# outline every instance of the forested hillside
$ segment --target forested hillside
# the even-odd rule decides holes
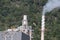
[[[17,27],[21,25],[23,15],[25,14],[28,15],[28,19],[29,25],[31,25],[33,27],[34,31],[33,35],[34,33],[34,37],[33,40],[40,40],[41,26],[41,18],[42,14],[43,6],[46,4],[47,0],[0,0],[0,31],[3,31],[9,28],[13,27]],[[44,18],[46,18],[45,22],[46,20],[45,33],[45,40],[60,40],[60,9],[57,8],[52,11],[48,13],[46,13],[46,17]]]

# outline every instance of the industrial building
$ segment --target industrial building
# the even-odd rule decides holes
[[[6,31],[2,32],[0,32],[0,40],[31,40],[32,38],[32,31],[33,31],[31,26],[28,26],[28,24],[27,15],[24,15],[23,18],[22,22],[22,26],[20,26],[15,29],[7,29]]]

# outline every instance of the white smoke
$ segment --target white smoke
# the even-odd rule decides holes
[[[60,6],[60,0],[48,0],[48,1],[44,7],[43,8],[43,15],[45,12],[49,12],[56,8],[59,8]]]
[[[48,1],[44,7],[43,6],[42,18],[42,24],[41,27],[43,31],[45,27],[45,13],[48,12],[52,11],[53,9],[58,8],[60,7],[60,0],[48,0]],[[42,37],[43,37],[43,36],[42,35]],[[42,39],[42,38],[41,37],[41,39]]]

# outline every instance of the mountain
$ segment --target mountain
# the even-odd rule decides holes
[[[22,21],[21,21],[24,14],[28,15],[28,19],[29,25],[31,25],[32,26],[34,30],[33,34],[34,36],[33,40],[40,40],[40,35],[41,37],[40,33],[41,35],[41,19],[43,6],[46,4],[47,0],[0,0],[0,31],[3,31],[7,29],[13,27],[11,28],[15,28],[19,26],[20,26]],[[46,20],[44,21],[46,21],[45,25],[46,23],[45,30],[45,40],[60,40],[60,9],[58,8],[55,9],[48,13],[46,13],[46,18],[45,16]]]

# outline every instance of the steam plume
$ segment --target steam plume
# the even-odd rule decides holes
[[[60,0],[48,0],[48,1],[44,7],[43,8],[44,13],[45,12],[49,12],[56,8],[59,8],[60,6]]]
[[[42,18],[41,30],[41,40],[44,40],[44,36],[45,24],[45,13],[48,12],[49,12],[56,8],[60,7],[60,0],[48,0],[48,1],[44,7],[43,6]]]

